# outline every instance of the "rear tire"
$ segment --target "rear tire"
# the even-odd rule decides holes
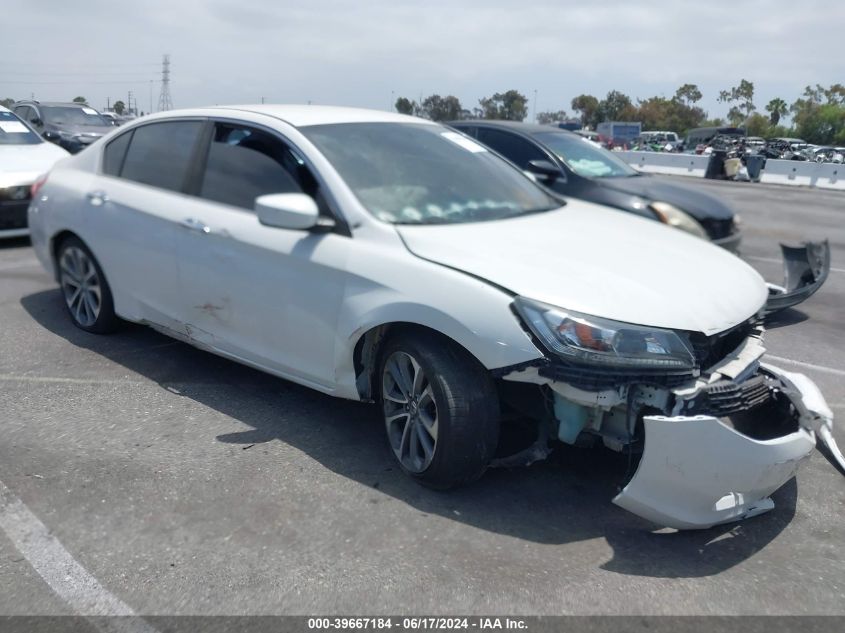
[[[118,328],[120,321],[114,311],[114,305],[111,291],[102,269],[88,247],[77,237],[71,236],[64,239],[59,246],[57,253],[59,280],[67,312],[76,326],[88,332],[102,334],[113,332]]]
[[[378,386],[389,446],[404,472],[425,486],[437,489],[448,489],[473,481],[481,476],[494,456],[499,437],[499,402],[494,382],[487,370],[462,348],[444,337],[429,332],[407,332],[390,339],[385,345],[380,356]]]

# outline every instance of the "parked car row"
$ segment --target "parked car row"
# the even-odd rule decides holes
[[[801,139],[780,137],[776,138],[766,139],[759,137],[747,137],[741,134],[729,132],[717,134],[703,143],[697,144],[693,151],[698,154],[708,154],[713,151],[724,150],[734,152],[738,155],[760,155],[770,159],[805,161],[814,161],[820,163],[830,163],[841,164],[845,155],[845,147],[820,146],[808,143]]]
[[[379,403],[390,448],[403,472],[427,486],[446,489],[473,481],[491,466],[527,463],[547,455],[554,440],[582,446],[597,443],[629,455],[636,465],[613,502],[661,525],[692,529],[753,516],[774,507],[769,495],[791,478],[818,438],[844,463],[831,435],[832,415],[816,386],[807,378],[763,363],[762,318],[770,298],[766,284],[751,267],[709,239],[705,217],[658,181],[634,174],[583,138],[538,127],[463,121],[454,128],[399,114],[345,108],[269,105],[194,109],[161,113],[122,126],[35,182],[29,216],[34,252],[59,283],[68,315],[80,329],[108,333],[126,320],[150,325],[179,340],[338,397]],[[535,442],[516,454],[495,458],[501,426],[515,414],[534,421]]]

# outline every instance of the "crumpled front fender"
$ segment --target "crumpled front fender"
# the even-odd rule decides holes
[[[613,501],[618,505],[654,523],[680,529],[703,528],[760,514],[775,507],[770,495],[795,475],[800,463],[809,456],[815,446],[817,433],[836,456],[842,457],[832,437],[832,414],[815,384],[803,375],[790,373],[764,364],[761,370],[772,379],[772,390],[792,403],[787,413],[795,423],[794,431],[779,437],[757,440],[727,425],[723,420],[711,415],[677,416],[644,416],[645,449],[634,477]],[[764,407],[750,411],[757,416],[773,415],[772,409]]]
[[[827,240],[821,242],[808,242],[798,247],[781,244],[784,270],[784,286],[768,284],[769,296],[765,306],[765,314],[769,315],[784,309],[800,304],[816,292],[824,283],[828,276],[830,268],[830,251],[829,244]]]

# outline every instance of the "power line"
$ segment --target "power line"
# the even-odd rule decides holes
[[[84,66],[88,68],[123,68],[156,67],[160,64],[156,62],[130,63],[92,63],[84,62]],[[35,67],[27,65],[31,62],[31,60],[16,62],[14,60],[4,59],[4,63],[8,64],[16,68],[34,68],[38,71],[38,64]]]
[[[116,75],[125,76],[129,75],[136,76],[148,76],[148,73],[142,73],[138,71],[133,72],[113,71],[108,71],[104,72],[100,71],[70,72],[35,72],[13,71],[4,71],[6,75],[21,76],[93,76]]]
[[[134,84],[145,79],[132,79],[117,81],[89,81],[85,80],[69,81],[23,81],[15,80],[11,81],[0,79],[0,84],[21,85],[102,85],[119,85]]]

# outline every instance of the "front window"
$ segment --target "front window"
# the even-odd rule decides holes
[[[92,108],[86,106],[78,108],[74,107],[42,107],[45,122],[55,125],[103,126],[109,126],[110,124],[105,118]]]
[[[628,177],[638,175],[638,172],[608,151],[596,145],[587,139],[573,135],[551,132],[542,132],[533,136],[538,140],[543,143],[557,155],[572,171],[581,176],[592,178],[597,177]]]
[[[498,219],[557,208],[562,204],[509,164],[473,140],[440,125],[409,123],[347,123],[304,127],[300,130],[328,159],[365,207],[380,220],[398,224],[462,223]]]
[[[0,145],[31,145],[38,144],[42,142],[41,138],[25,124],[12,112],[0,111]]]

